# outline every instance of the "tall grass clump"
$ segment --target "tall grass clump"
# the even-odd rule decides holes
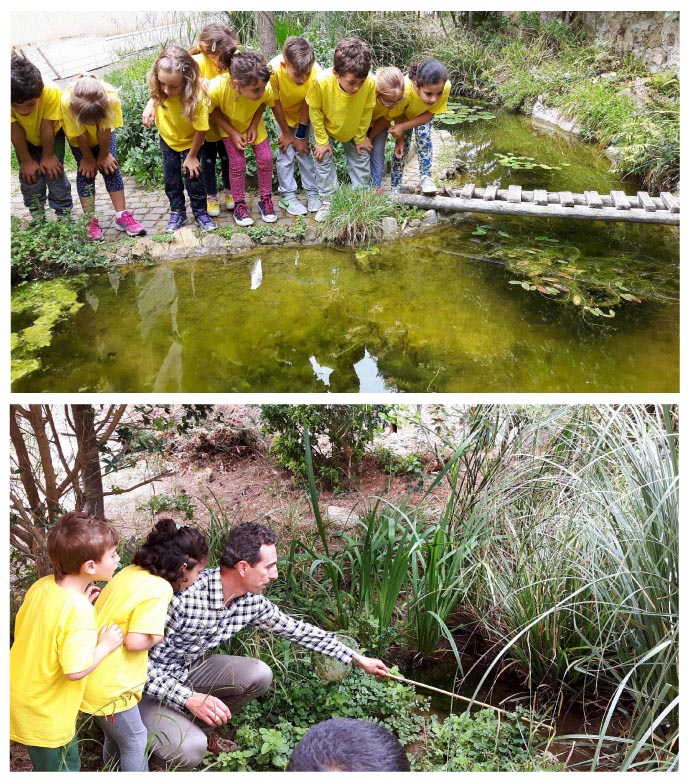
[[[321,237],[335,243],[355,246],[371,244],[380,239],[383,233],[381,221],[383,217],[393,215],[396,209],[388,196],[377,192],[372,188],[355,188],[345,185],[338,188],[332,197],[330,209],[326,219],[319,227]]]
[[[593,740],[596,747],[590,768],[643,770],[674,767],[678,749],[678,465],[675,409],[638,406],[543,408],[500,455],[501,468],[493,472],[493,483],[475,504],[472,513],[492,518],[492,529],[474,560],[476,576],[470,588],[471,607],[484,635],[493,639],[497,653],[491,669],[501,661],[515,666],[534,688],[548,683],[553,695],[560,689],[570,698],[605,703],[601,729],[595,736],[571,736],[571,740]]]

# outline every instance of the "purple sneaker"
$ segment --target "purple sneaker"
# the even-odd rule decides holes
[[[210,232],[216,230],[217,226],[214,220],[207,214],[202,214],[194,218],[197,226],[204,232]]]
[[[178,212],[171,212],[165,231],[167,233],[174,233],[187,223],[187,219],[186,215]]]
[[[124,210],[119,218],[116,218],[114,223],[116,230],[125,231],[130,237],[138,236],[142,236],[146,234],[146,229],[141,224],[136,221],[131,212]]]

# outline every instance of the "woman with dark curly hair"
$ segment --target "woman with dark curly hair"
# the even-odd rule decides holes
[[[208,544],[199,530],[186,526],[180,527],[169,517],[158,521],[134,556],[132,564],[119,572],[105,587],[95,603],[98,625],[117,624],[124,631],[125,643],[98,668],[99,674],[90,673],[80,710],[94,715],[105,734],[103,756],[108,769],[135,772],[148,770],[146,752],[147,732],[139,713],[138,705],[146,679],[148,650],[163,640],[167,609],[174,592],[182,591],[197,579],[208,558]]]

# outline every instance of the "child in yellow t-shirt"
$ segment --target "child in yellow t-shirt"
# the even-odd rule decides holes
[[[415,134],[419,163],[421,193],[429,195],[436,194],[437,188],[432,178],[432,143],[431,134],[433,117],[446,111],[451,87],[447,71],[443,64],[432,58],[411,66],[405,85],[404,111],[402,115],[396,118],[389,132],[395,139],[398,145],[403,141],[403,154],[399,155],[396,149],[392,160],[391,177],[391,193],[400,192],[405,160],[410,143],[412,129]]]
[[[72,208],[71,185],[63,170],[65,137],[61,129],[62,112],[61,107],[62,92],[58,86],[44,81],[38,68],[14,49],[11,55],[11,139],[19,165],[19,182],[24,203],[34,220],[44,218],[46,199],[59,218],[67,218]]]
[[[219,216],[221,203],[229,212],[235,208],[230,184],[228,156],[219,130],[211,119],[203,148],[203,175],[207,198],[207,210],[211,217]],[[221,60],[224,53],[235,53],[239,42],[238,34],[232,29],[219,23],[210,23],[201,29],[196,44],[189,52],[198,64],[203,78],[210,81],[226,70]],[[223,189],[222,193],[218,192],[216,172],[216,161],[219,156]]]
[[[77,717],[88,675],[123,642],[123,631],[115,624],[102,624],[98,632],[95,609],[91,603],[100,590],[90,585],[92,580],[111,580],[119,561],[116,549],[118,537],[113,527],[103,520],[75,511],[62,516],[49,532],[47,544],[49,556],[55,572],[38,580],[28,591],[16,617],[14,642],[10,651],[10,740],[26,745],[34,771],[79,771],[80,762],[75,732]]]
[[[314,217],[317,222],[324,222],[329,211],[330,201],[338,183],[332,148],[333,139],[340,141],[344,149],[349,177],[354,188],[369,186],[370,168],[369,155],[372,145],[367,135],[375,102],[375,81],[369,74],[372,58],[372,52],[369,44],[351,37],[340,42],[334,50],[333,67],[318,74],[306,98],[310,111],[311,130],[313,135],[317,188],[323,204]]]
[[[245,185],[246,169],[245,149],[249,146],[253,148],[256,161],[259,196],[259,208],[264,222],[271,223],[277,220],[272,199],[273,158],[272,151],[262,116],[266,106],[275,103],[269,83],[270,71],[264,57],[260,53],[247,51],[222,57],[229,73],[219,76],[210,83],[209,92],[212,119],[219,126],[230,161],[230,181],[235,204],[234,221],[241,227],[253,225],[246,203]]]
[[[394,117],[403,113],[405,106],[405,87],[404,76],[398,68],[392,66],[380,68],[375,74],[376,102],[373,111],[368,135],[372,143],[372,148],[370,154],[371,186],[380,190],[385,167],[385,151],[389,128]],[[395,154],[403,155],[403,142],[397,142],[395,149]]]
[[[146,230],[126,208],[123,179],[116,158],[116,129],[123,126],[122,109],[117,89],[93,76],[81,76],[62,95],[62,109],[64,129],[78,167],[76,181],[77,190],[84,213],[89,216],[88,238],[93,241],[103,241],[103,234],[95,214],[95,175],[100,171],[115,210],[115,227],[133,237],[146,234]]]
[[[130,772],[146,771],[148,767],[146,754],[147,730],[140,717],[138,706],[146,680],[148,650],[163,640],[167,608],[174,592],[183,590],[194,582],[204,567],[208,556],[208,545],[202,534],[196,529],[189,527],[178,528],[172,519],[165,518],[158,521],[134,556],[133,564],[121,570],[103,590],[96,603],[98,625],[115,623],[123,628],[125,635],[124,645],[115,652],[88,678],[80,710],[93,715],[105,734],[103,758],[107,768]]]
[[[317,212],[321,206],[315,178],[315,169],[308,138],[309,110],[305,98],[320,68],[316,62],[312,44],[303,37],[290,36],[286,39],[282,52],[273,58],[269,64],[271,71],[270,83],[274,94],[275,102],[272,108],[274,117],[281,131],[279,135],[276,165],[279,192],[282,196],[279,204],[291,215],[302,215],[308,212]],[[303,188],[307,197],[307,207],[296,198],[297,185],[295,171],[297,161]]]
[[[187,191],[197,226],[205,232],[215,230],[217,226],[208,215],[205,189],[202,176],[202,147],[208,128],[208,105],[205,81],[201,76],[198,64],[187,51],[172,43],[157,58],[148,75],[151,99],[144,110],[142,118],[143,124],[150,128],[154,120],[158,130],[163,159],[163,174],[166,194],[170,203],[171,212],[165,231],[172,234],[187,223],[184,187]]]

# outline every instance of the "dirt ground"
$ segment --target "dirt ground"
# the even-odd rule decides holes
[[[142,507],[152,496],[188,494],[195,506],[194,521],[204,528],[209,528],[211,515],[225,519],[229,525],[244,521],[258,521],[274,528],[283,539],[293,532],[300,533],[315,522],[307,492],[287,471],[277,466],[268,453],[272,439],[260,432],[259,408],[250,406],[217,407],[222,414],[222,424],[212,421],[195,433],[176,440],[171,453],[160,463],[143,462],[127,474],[118,476],[118,484],[124,487],[135,484],[157,466],[172,471],[169,476],[132,492],[109,498],[106,509],[108,516],[118,527],[123,537],[140,536],[153,524],[152,512]],[[360,514],[371,497],[384,497],[390,502],[417,504],[442,466],[447,453],[439,438],[414,424],[406,424],[393,431],[389,429],[378,435],[361,463],[353,465],[350,489],[338,494],[324,487],[319,492],[320,509],[324,515],[331,506],[333,518],[345,517],[348,511]],[[403,457],[413,453],[420,457],[423,473],[422,485],[417,473],[391,475],[385,472],[384,464],[375,454],[381,447]],[[435,489],[428,501],[430,508],[440,508],[449,490],[445,483]],[[424,424],[431,423],[433,413],[431,407],[423,407]],[[164,512],[183,521],[183,512]],[[461,420],[458,410],[456,421]]]

